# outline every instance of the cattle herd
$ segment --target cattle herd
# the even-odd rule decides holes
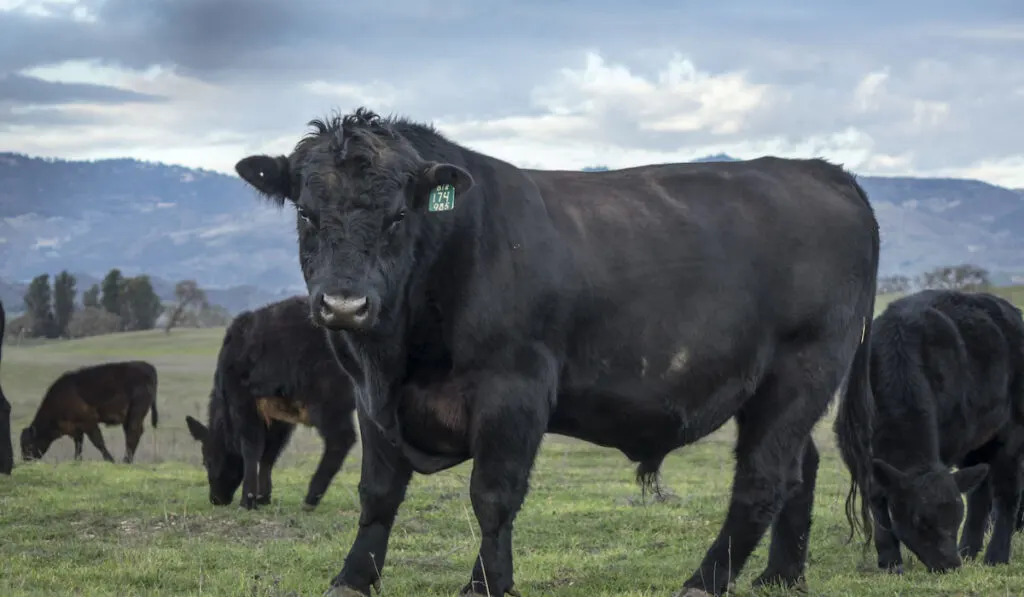
[[[1024,528],[1024,321],[1018,308],[991,293],[926,290],[897,299],[873,320],[880,244],[878,224],[867,196],[851,174],[823,160],[766,157],[743,162],[662,164],[599,172],[525,170],[456,144],[429,126],[362,110],[317,121],[289,155],[252,155],[237,162],[236,173],[265,199],[296,210],[298,256],[308,293],[238,315],[227,329],[220,349],[205,423],[187,416],[187,427],[200,446],[212,504],[230,504],[240,486],[240,506],[253,509],[271,500],[271,470],[298,423],[318,429],[324,452],[309,485],[303,508],[316,508],[356,439],[355,412],[362,449],[359,489],[361,513],[354,541],[327,594],[367,597],[379,585],[393,525],[413,472],[428,475],[471,460],[470,500],[480,528],[480,549],[462,595],[515,595],[512,532],[542,437],[551,432],[618,449],[635,464],[640,485],[655,488],[665,455],[736,420],[735,472],[726,516],[717,536],[678,595],[722,595],[770,528],[768,563],[753,584],[803,584],[819,455],[810,433],[838,392],[841,397],[833,431],[852,482],[845,504],[851,531],[874,541],[881,569],[902,572],[901,543],[931,571],[953,570],[981,550],[986,528],[993,527],[984,562],[1008,563],[1013,532]],[[155,428],[157,373],[149,363],[131,360],[69,371],[52,384],[21,439],[23,458],[39,458],[60,435],[72,436],[79,457],[84,434],[110,462],[98,424],[122,424],[130,463],[148,411]],[[9,403],[0,401],[0,469],[11,472]]]

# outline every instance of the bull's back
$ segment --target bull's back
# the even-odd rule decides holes
[[[596,335],[607,334],[609,341],[637,342],[622,352],[641,352],[663,372],[691,353],[715,351],[699,345],[717,337],[720,352],[736,351],[725,338],[738,338],[737,342],[756,342],[758,335],[793,332],[813,319],[824,319],[832,308],[848,308],[865,293],[877,259],[877,225],[872,210],[849,174],[824,161],[763,158],[746,162],[654,165],[599,173],[529,171],[544,198],[555,227],[573,254],[575,270],[566,276],[568,292],[579,289],[577,314],[593,313],[593,326],[584,335],[592,345]]]
[[[81,369],[68,376],[62,389],[62,394],[75,395],[99,413],[102,419],[116,419],[126,413],[129,405],[133,401],[150,399],[156,390],[157,374],[154,365],[144,361],[125,361],[127,362],[109,363]]]

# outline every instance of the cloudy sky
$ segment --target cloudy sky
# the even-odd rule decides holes
[[[653,0],[143,0],[0,0],[0,150],[74,158],[128,156],[230,172],[235,161],[251,152],[287,152],[312,118],[361,105],[434,123],[455,140],[525,167],[577,168],[604,163],[612,167],[689,159],[723,151],[740,158],[767,154],[829,157],[861,173],[969,176],[1008,186],[1024,187],[1024,3],[1020,0],[720,0],[716,2]]]

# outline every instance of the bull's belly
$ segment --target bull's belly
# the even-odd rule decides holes
[[[620,450],[633,461],[660,459],[673,450],[697,440],[715,431],[731,418],[746,396],[727,384],[710,392],[688,390],[686,381],[660,382],[623,380],[618,382],[586,387],[563,387],[554,413],[549,424],[548,431]]]

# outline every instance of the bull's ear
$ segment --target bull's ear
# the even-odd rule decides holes
[[[186,421],[189,431],[193,438],[201,442],[205,442],[208,434],[207,428],[201,423],[193,417],[186,415]]]
[[[873,470],[874,478],[885,491],[895,491],[903,487],[906,483],[907,475],[881,459],[873,458]]]
[[[968,493],[977,487],[981,482],[985,480],[989,472],[989,465],[984,463],[979,464],[960,469],[953,473],[953,477],[958,489],[962,493]]]
[[[235,170],[241,178],[263,195],[279,204],[283,204],[285,199],[290,199],[291,184],[290,167],[286,156],[251,155],[236,163]]]
[[[413,207],[417,209],[426,208],[430,212],[447,211],[453,209],[460,197],[472,188],[475,182],[471,174],[461,167],[446,163],[429,162],[424,166],[419,175],[416,187],[416,195]]]

